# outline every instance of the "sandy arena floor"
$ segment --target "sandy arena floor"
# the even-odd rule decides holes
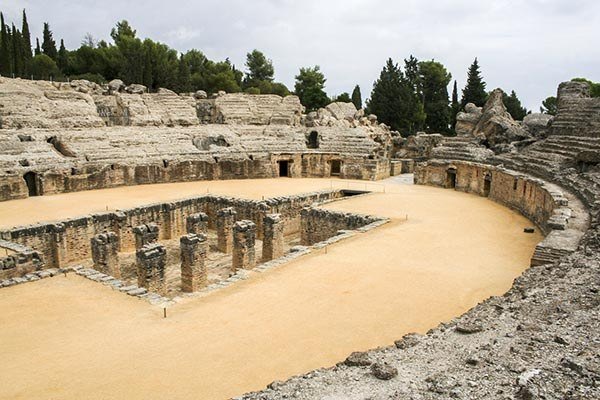
[[[162,310],[75,275],[62,276],[0,290],[0,343],[1,399],[222,399],[265,387],[269,382],[339,362],[351,352],[389,344],[411,331],[423,332],[458,315],[489,296],[503,294],[527,266],[536,243],[542,239],[539,234],[524,235],[523,228],[532,224],[516,213],[486,199],[458,192],[428,187],[399,185],[387,182],[386,192],[329,203],[328,208],[389,216],[393,222],[277,268],[205,297],[190,299],[171,308],[167,319],[162,319]],[[34,221],[42,215],[54,219],[68,215],[74,216],[109,203],[114,208],[191,195],[208,183],[147,186],[70,194],[11,202],[11,213],[0,203],[0,222],[6,226]],[[328,180],[275,179],[258,181],[210,182],[211,191],[247,197],[303,192],[331,186]]]

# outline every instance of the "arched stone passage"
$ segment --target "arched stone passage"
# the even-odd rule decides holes
[[[456,176],[457,172],[456,168],[451,167],[447,169],[446,176],[446,188],[452,188],[452,189],[456,188]]]
[[[31,171],[26,173],[23,177],[26,183],[28,190],[28,194],[30,197],[39,195],[37,184],[37,174]]]

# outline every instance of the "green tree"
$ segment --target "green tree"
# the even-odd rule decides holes
[[[33,57],[31,67],[31,71],[35,79],[48,80],[58,75],[59,71],[55,61],[48,56],[44,54],[40,54]]]
[[[127,20],[122,20],[117,23],[115,27],[111,31],[110,35],[113,40],[118,47],[119,42],[125,38],[136,38],[136,31],[129,24]]]
[[[56,62],[57,59],[57,52],[55,40],[53,39],[53,35],[51,31],[48,23],[44,23],[43,28],[43,37],[41,49],[42,49],[42,53],[46,55]]]
[[[23,60],[24,76],[28,75],[32,57],[31,36],[26,14],[25,10],[23,10],[22,15],[22,27],[21,31],[22,35],[22,54]]]
[[[428,132],[449,133],[449,128],[451,116],[447,87],[451,80],[452,76],[441,63],[432,60],[430,61],[419,62],[419,80],[422,92],[423,100],[423,106],[426,117],[425,122],[425,127]]]
[[[362,108],[362,97],[360,87],[359,85],[356,85],[352,93],[351,98],[352,102],[358,110]]]
[[[468,103],[472,103],[479,107],[483,106],[487,100],[488,95],[485,89],[486,85],[481,75],[478,59],[476,58],[468,70],[467,83],[462,93],[461,107],[464,107]]]
[[[19,77],[24,76],[25,68],[24,69],[23,48],[23,42],[21,33],[16,28],[14,24],[12,24],[11,45],[12,63],[12,70],[15,76]]]
[[[0,13],[0,74],[6,76],[10,76],[12,73],[12,61],[11,52],[12,54],[10,43],[9,31],[5,23],[4,17],[3,13]]]
[[[460,104],[458,100],[458,93],[457,82],[455,79],[453,86],[452,96],[451,101],[451,129],[453,130],[456,124],[456,120],[458,112],[460,112]]]
[[[191,91],[191,75],[190,68],[183,55],[183,53],[179,60],[178,68],[177,85],[174,89],[179,93],[185,93]]]
[[[40,39],[36,38],[36,47],[34,51],[34,55],[38,55],[42,54],[41,48],[40,45],[39,40]]]
[[[414,133],[415,129],[415,121],[413,120],[414,102],[414,92],[409,81],[405,78],[401,69],[389,58],[387,62],[374,84],[370,99],[367,105],[369,112],[377,115],[380,121],[390,126],[392,129],[400,131],[402,135],[407,136]]]
[[[57,57],[57,64],[59,69],[64,73],[66,72],[68,68],[69,58],[69,54],[65,47],[64,42],[65,41],[61,39],[60,46]]]
[[[344,92],[337,96],[333,99],[336,102],[352,103],[352,100],[349,93],[345,92]]]
[[[553,96],[551,96],[547,98],[542,102],[542,107],[540,107],[540,112],[543,113],[551,115],[556,115],[557,113],[558,106],[557,102],[557,98]]]
[[[274,68],[271,60],[267,59],[263,53],[256,49],[249,53],[248,52],[245,65],[248,70],[244,82],[245,86],[256,86],[256,82],[265,81],[272,82],[274,77]]]
[[[522,106],[521,102],[517,96],[516,91],[512,90],[509,96],[505,92],[503,95],[503,102],[507,110],[514,120],[522,121],[525,116],[529,113],[527,109]]]
[[[302,104],[306,107],[307,111],[313,111],[326,106],[330,101],[330,100],[324,90],[326,80],[318,65],[313,67],[301,68],[299,73],[295,78],[295,93],[299,98]]]

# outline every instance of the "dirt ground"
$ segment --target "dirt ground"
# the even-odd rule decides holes
[[[487,297],[504,293],[525,268],[541,235],[526,235],[522,229],[532,223],[509,209],[479,197],[450,190],[388,183],[384,193],[346,199],[326,207],[391,217],[391,222],[377,229],[346,240],[265,273],[253,273],[250,279],[203,297],[188,299],[168,310],[168,318],[162,319],[162,310],[75,275],[62,276],[0,290],[0,369],[2,373],[0,399],[100,399],[117,398],[140,399],[222,399],[262,388],[269,383],[340,361],[353,351],[388,345],[410,331],[423,332],[460,314]],[[320,180],[270,180],[209,183],[230,194],[253,197],[305,191],[328,187],[331,182]],[[186,197],[190,192],[159,191],[149,187],[125,188],[136,194],[122,201],[127,203],[155,201],[170,196]],[[65,213],[81,211],[70,207],[71,196],[76,205],[88,194],[91,201],[102,197],[100,192],[85,192],[62,196]],[[29,199],[12,209],[28,214]],[[11,214],[1,210],[0,221],[8,226],[5,217]],[[52,203],[53,197],[33,199]],[[104,202],[120,196],[112,193]]]

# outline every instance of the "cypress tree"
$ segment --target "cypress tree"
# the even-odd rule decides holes
[[[351,98],[352,102],[358,110],[362,108],[362,97],[360,87],[359,85],[356,85],[352,93]]]
[[[65,73],[68,67],[68,52],[65,47],[64,45],[64,41],[65,40],[61,39],[60,47],[58,52],[57,61],[57,65],[59,69],[60,69],[62,73]]]
[[[456,124],[456,119],[457,115],[460,110],[460,104],[458,100],[458,95],[457,82],[455,79],[453,86],[451,105],[451,129],[455,129],[454,128]]]
[[[42,54],[41,47],[40,48],[39,38],[36,38],[36,47],[34,53],[35,56]]]
[[[10,40],[8,30],[5,24],[3,13],[0,12],[0,74],[4,76],[10,76],[11,72],[11,68],[12,62],[11,57]]]
[[[21,31],[22,37],[22,46],[23,68],[23,74],[25,75],[29,74],[32,56],[31,40],[31,36],[29,28],[26,13],[23,9],[22,20],[22,27]]]
[[[12,36],[11,34],[12,42],[11,44],[12,48],[12,52],[13,72],[15,75],[15,77],[19,77],[23,76],[24,72],[23,68],[22,41],[22,37],[20,32],[16,28],[14,24],[12,24]]]
[[[483,106],[487,100],[488,96],[485,89],[486,85],[481,75],[477,58],[476,57],[468,71],[467,84],[463,90],[461,103],[461,107],[463,107],[468,103],[472,103],[479,107]]]
[[[57,61],[57,55],[58,57],[55,40],[53,39],[53,35],[49,27],[49,23],[44,23],[43,32],[43,39],[41,49],[42,49],[42,53],[50,57],[52,60]]]

